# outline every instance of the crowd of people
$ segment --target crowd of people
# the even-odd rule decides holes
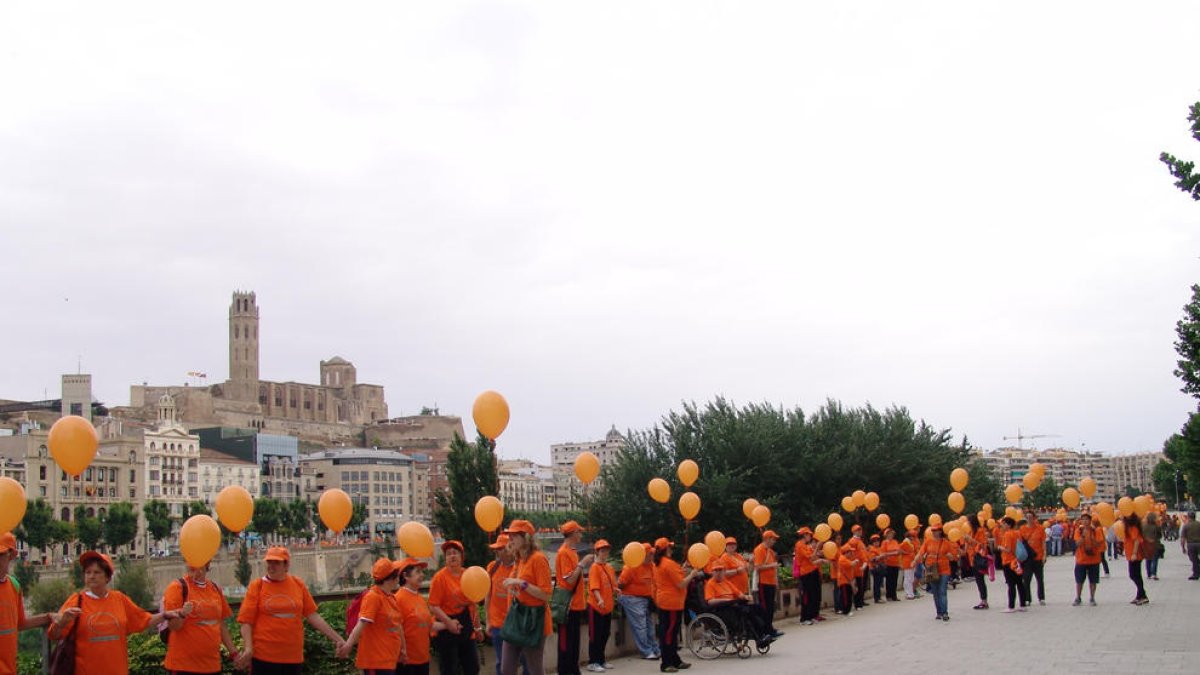
[[[322,618],[304,581],[290,574],[290,553],[285,547],[267,549],[264,576],[251,582],[236,616],[242,642],[239,650],[225,621],[234,615],[220,588],[208,578],[209,566],[187,568],[187,574],[167,585],[159,612],[147,612],[110,586],[115,568],[107,555],[89,550],[80,557],[84,588],[70,596],[57,612],[26,617],[19,587],[7,573],[17,547],[12,534],[0,535],[0,674],[15,672],[16,631],[46,627],[50,638],[73,648],[58,657],[72,658],[77,675],[128,673],[127,635],[142,631],[163,630],[167,644],[164,668],[172,674],[219,673],[223,650],[236,667],[260,675],[301,673],[305,622],[331,642],[339,659],[353,656],[356,667],[369,674],[427,675],[435,645],[441,674],[477,675],[481,667],[476,644],[490,638],[496,652],[496,675],[542,675],[545,645],[555,633],[559,675],[579,675],[582,626],[587,625],[587,671],[603,672],[614,667],[606,658],[614,606],[621,605],[641,657],[658,661],[661,672],[676,672],[691,666],[680,657],[680,633],[692,600],[738,621],[762,651],[782,634],[773,624],[780,559],[774,548],[780,537],[766,529],[752,555],[739,555],[737,539],[726,538],[726,551],[697,569],[673,559],[675,543],[664,537],[645,544],[642,564],[624,566],[618,576],[608,561],[613,547],[601,538],[581,557],[583,528],[573,520],[563,523],[553,571],[529,521],[514,520],[490,546],[496,558],[487,565],[490,587],[482,609],[464,594],[465,549],[459,541],[446,541],[441,548],[445,564],[430,580],[428,597],[421,596],[427,563],[413,558],[376,560],[372,568],[373,585],[356,602],[357,614],[341,636]],[[1133,605],[1149,603],[1144,581],[1157,579],[1157,559],[1162,556],[1166,529],[1155,514],[1124,517],[1120,527],[1103,527],[1086,511],[1073,521],[1040,523],[1034,514],[982,524],[972,515],[965,531],[946,532],[939,523],[898,533],[890,527],[864,541],[861,525],[851,526],[848,540],[835,531],[828,543],[817,543],[810,527],[799,528],[791,569],[800,590],[800,625],[811,625],[825,619],[821,614],[821,563],[828,562],[836,613],[849,617],[866,607],[868,590],[875,605],[932,595],[936,619],[948,622],[947,587],[973,578],[980,597],[975,610],[989,610],[988,582],[1000,571],[1007,588],[1007,612],[1025,611],[1036,600],[1045,605],[1044,562],[1062,549],[1074,554],[1075,606],[1082,605],[1085,584],[1093,606],[1102,568],[1107,577],[1110,559],[1125,557],[1134,587]],[[1200,579],[1200,525],[1192,512],[1178,521],[1175,536],[1192,563],[1192,580]]]

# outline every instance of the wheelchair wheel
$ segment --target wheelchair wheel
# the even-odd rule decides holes
[[[686,627],[685,633],[688,649],[698,658],[706,660],[716,659],[727,651],[730,645],[729,632],[724,622],[714,614],[708,613],[700,613]]]
[[[760,646],[756,645],[756,648],[759,654],[767,654],[770,650],[770,643]]]
[[[750,640],[743,639],[737,643],[737,655],[739,659],[747,659],[751,657],[753,650],[750,644]]]

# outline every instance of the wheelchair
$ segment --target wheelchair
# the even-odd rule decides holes
[[[685,608],[686,623],[684,627],[684,640],[687,647],[694,656],[703,660],[711,660],[727,654],[735,654],[742,659],[749,659],[755,649],[760,655],[770,651],[770,642],[760,645],[755,639],[755,633],[748,616],[733,605],[709,605],[703,597],[703,578],[698,578],[689,586]]]

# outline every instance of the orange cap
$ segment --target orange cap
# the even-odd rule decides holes
[[[98,562],[107,572],[110,579],[114,572],[114,567],[110,557],[107,555],[95,551],[90,550],[85,552],[80,556],[79,561],[80,567],[85,568],[93,562]]]
[[[738,543],[736,538],[732,536],[727,536],[725,539],[726,546],[731,544],[735,545]]]
[[[852,526],[851,531],[854,532],[861,532],[863,528],[859,525],[856,524]]]
[[[264,557],[264,561],[275,561],[290,562],[290,554],[285,547],[276,546],[268,549]]]
[[[465,554],[465,549],[463,545],[460,541],[456,540],[447,540],[441,545],[441,549],[444,553],[448,548],[455,548],[461,553]]]
[[[411,557],[395,562],[397,570],[403,575],[408,568],[415,566],[421,568],[427,568],[427,563]]]
[[[489,548],[493,550],[497,550],[505,548],[509,542],[509,535],[501,533],[496,539],[495,543],[489,545]]]
[[[398,564],[386,558],[380,558],[373,564],[372,571],[372,577],[377,581],[381,581],[387,578],[398,570]]]
[[[504,534],[512,535],[513,534],[525,534],[530,536],[534,535],[536,530],[530,521],[517,519],[511,522],[508,529],[504,530]]]
[[[611,545],[606,539],[600,539],[595,542],[593,549],[598,550],[606,548],[611,549]]]
[[[561,533],[568,536],[583,530],[583,528],[575,520],[567,520],[560,528]]]
[[[654,551],[654,547],[652,544],[648,543],[643,543],[643,546],[647,553],[651,553]]]
[[[655,549],[664,549],[668,548],[674,544],[673,542],[665,537],[659,537],[654,543]]]
[[[15,551],[17,547],[16,539],[12,533],[5,533],[0,536],[0,555],[11,551]]]
[[[812,531],[809,527],[803,526],[797,530],[796,534],[802,536],[806,534],[812,535]]]
[[[762,538],[765,539],[769,537],[771,538],[778,539],[780,538],[776,532],[772,530],[767,530],[762,533]]]

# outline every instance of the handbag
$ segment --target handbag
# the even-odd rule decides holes
[[[562,625],[566,623],[573,594],[573,592],[561,587],[556,587],[553,591],[550,602],[552,622],[555,625]]]
[[[1029,558],[1029,550],[1023,539],[1018,539],[1015,555],[1018,561],[1023,562]]]
[[[510,605],[504,622],[500,630],[500,636],[503,641],[525,648],[537,646],[543,638],[545,606],[530,606],[515,600]]]
[[[49,675],[73,675],[75,671],[75,665],[76,645],[75,634],[78,623],[83,619],[81,615],[72,625],[69,631],[58,643],[51,654],[48,669]],[[78,593],[76,597],[77,601],[77,607],[82,608],[82,593]]]

